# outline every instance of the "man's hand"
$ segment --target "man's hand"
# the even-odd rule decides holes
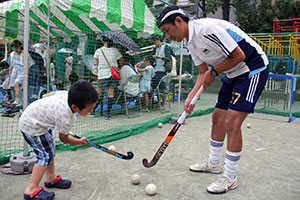
[[[215,79],[215,77],[211,76],[210,71],[211,70],[207,70],[204,75],[203,80],[203,86],[205,91],[206,89],[206,87],[210,85]]]
[[[189,113],[187,114],[191,114],[191,113],[193,110],[195,106],[194,104],[190,104],[192,99],[193,98],[190,98],[188,97],[185,102],[184,104],[184,108],[185,112]]]

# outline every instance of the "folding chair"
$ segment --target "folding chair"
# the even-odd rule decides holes
[[[138,86],[138,91],[136,93],[138,94],[134,95],[126,93],[126,89],[124,87],[118,96],[116,101],[115,104],[115,105],[117,104],[119,100],[122,95],[124,96],[124,105],[126,110],[126,114],[128,117],[129,118],[137,117],[142,115],[142,107],[139,88]],[[130,102],[128,103],[127,101],[131,98],[136,98],[138,100],[139,104],[139,110],[140,110],[139,114],[133,115],[129,115],[129,110]],[[124,84],[125,86],[129,84],[127,83],[132,83],[139,84],[142,78],[142,75],[133,75],[129,77],[128,78]]]
[[[162,100],[163,97],[161,96],[167,95],[168,97],[168,101],[167,99],[168,105],[168,110],[165,111],[169,111],[171,107],[170,106],[170,88],[171,76],[167,75],[166,75],[162,77],[158,84],[156,88],[153,89],[153,91],[150,102],[150,107],[153,108],[152,102],[154,101],[154,94],[156,94],[157,95],[160,108],[161,113],[165,112],[162,108],[161,104]],[[162,84],[165,84],[165,88],[166,89],[162,90],[160,88]]]

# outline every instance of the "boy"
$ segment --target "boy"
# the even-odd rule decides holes
[[[218,74],[223,72],[227,75],[222,79],[223,83],[218,95],[217,104],[212,116],[212,124],[210,144],[209,158],[199,163],[194,164],[189,167],[191,171],[200,172],[221,173],[221,156],[225,138],[227,135],[227,147],[224,165],[224,174],[220,176],[217,180],[207,187],[208,192],[217,194],[224,193],[237,187],[237,172],[238,164],[242,151],[242,137],[241,126],[249,113],[253,113],[255,105],[266,83],[268,76],[268,66],[269,62],[266,55],[258,44],[239,28],[229,22],[223,20],[207,18],[199,19],[191,19],[180,9],[176,6],[170,6],[163,9],[157,18],[157,25],[167,38],[179,42],[186,38],[186,45],[199,72],[195,85],[189,94],[184,105],[184,109],[188,114],[194,109],[194,105],[190,105],[191,100],[202,85],[206,88],[213,82]],[[214,66],[209,69],[208,64]]]
[[[85,138],[77,139],[70,137],[68,133],[69,133],[72,127],[74,119],[74,115],[76,112],[83,116],[85,116],[92,112],[98,100],[98,94],[96,90],[88,81],[81,80],[74,83],[71,87],[69,91],[57,91],[44,96],[46,97],[32,103],[28,106],[20,117],[19,126],[25,140],[33,149],[37,156],[37,160],[32,172],[32,174],[29,185],[26,188],[24,194],[24,199],[28,200],[39,199],[45,199],[49,200],[53,199],[55,195],[54,192],[48,192],[42,189],[44,188],[38,186],[44,174],[46,174],[46,177],[44,185],[48,188],[54,188],[67,189],[72,185],[70,180],[63,179],[58,175],[56,178],[54,168],[55,146],[55,141],[51,131],[54,127],[59,133],[59,137],[62,142],[74,145],[86,145]]]
[[[154,58],[152,56],[148,55],[144,57],[143,62],[146,67],[142,69],[140,69],[141,65],[141,63],[137,64],[137,70],[138,72],[143,74],[142,81],[141,79],[140,86],[140,91],[144,93],[145,95],[145,107],[144,111],[147,112],[149,112],[149,97],[148,93],[150,92],[151,88],[151,80],[155,75],[154,69],[153,66],[154,62]]]

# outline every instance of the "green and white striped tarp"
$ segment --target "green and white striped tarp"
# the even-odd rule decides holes
[[[48,25],[48,16],[50,20],[50,37],[62,37],[79,36],[88,33],[96,33],[102,30],[117,30],[121,31],[134,30],[131,32],[138,33],[138,32],[151,34],[155,33],[159,33],[159,29],[156,27],[155,18],[143,0],[30,0],[30,34],[37,34],[42,37],[47,35]],[[22,38],[23,32],[24,11],[25,1],[23,0],[14,0],[0,3],[0,38],[8,37],[15,38]]]

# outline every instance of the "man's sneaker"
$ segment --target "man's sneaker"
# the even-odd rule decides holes
[[[190,165],[189,169],[194,172],[207,172],[211,173],[218,174],[222,172],[221,166],[220,164],[218,165],[212,165],[210,161],[208,160],[210,159],[205,159],[207,160],[204,160],[200,163],[195,164],[191,165]]]
[[[217,180],[207,187],[207,191],[210,193],[217,194],[226,193],[227,191],[235,189],[238,186],[237,181],[237,176],[235,176],[235,179],[232,179],[227,176],[223,174],[223,175],[218,178]]]

